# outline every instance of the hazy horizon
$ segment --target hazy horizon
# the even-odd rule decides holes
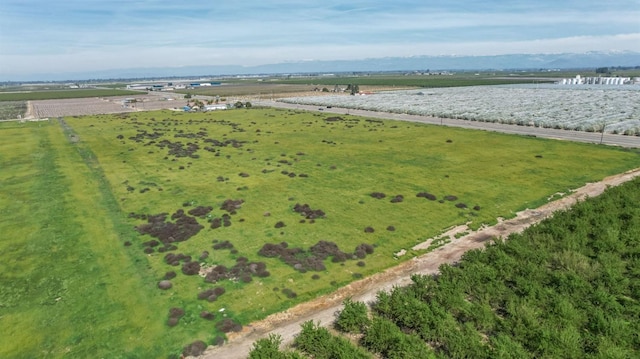
[[[5,0],[0,5],[0,81],[9,78],[34,78],[39,74],[93,72],[122,69],[203,66],[237,66],[252,67],[270,64],[364,59],[371,58],[425,56],[484,56],[514,54],[534,54],[636,51],[640,42],[640,0],[617,1],[615,6],[607,2],[589,0],[575,1],[500,1],[484,2],[473,0],[457,1],[386,1],[354,0],[347,3],[335,0],[311,1],[278,0],[274,1],[249,1],[215,4],[208,1],[197,0],[186,3],[145,0],[111,0],[97,1],[75,0],[53,2],[40,0]]]

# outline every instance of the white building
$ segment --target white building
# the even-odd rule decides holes
[[[203,109],[203,111],[210,111],[221,110],[225,110],[227,109],[227,105],[223,104],[214,104],[210,105],[205,105]]]
[[[578,75],[574,78],[565,78],[558,81],[557,83],[563,85],[581,85],[585,84],[592,85],[620,85],[631,84],[632,82],[630,77],[586,77],[584,78]]]

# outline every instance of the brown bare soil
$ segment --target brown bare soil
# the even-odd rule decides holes
[[[587,184],[560,199],[544,205],[536,209],[528,209],[518,213],[514,218],[500,221],[496,225],[471,232],[464,226],[453,228],[442,234],[450,237],[451,242],[431,252],[404,262],[382,272],[352,283],[334,292],[300,304],[283,312],[273,314],[265,319],[245,326],[242,331],[228,334],[228,341],[224,346],[209,347],[199,358],[213,359],[218,358],[246,358],[252,347],[253,342],[272,333],[281,335],[285,345],[290,344],[300,329],[300,325],[306,321],[313,320],[327,326],[333,322],[336,314],[341,308],[342,302],[347,298],[368,303],[374,301],[379,291],[390,291],[393,287],[411,284],[411,274],[436,274],[440,265],[457,263],[466,251],[483,247],[495,238],[507,238],[510,234],[521,232],[528,227],[552,216],[554,212],[567,209],[579,201],[600,195],[606,188],[619,185],[640,176],[640,168],[628,172],[608,177],[599,182]],[[455,238],[455,233],[472,232],[459,238]]]

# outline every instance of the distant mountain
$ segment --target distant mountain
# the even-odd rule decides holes
[[[618,66],[629,67],[640,66],[640,52],[622,51],[624,52],[601,52],[546,54],[517,54],[486,56],[427,56],[375,58],[356,60],[312,61],[290,62],[247,67],[234,65],[222,66],[199,66],[119,69],[85,72],[45,74],[36,74],[23,79],[15,75],[0,74],[0,80],[15,81],[53,81],[76,80],[179,77],[233,75],[280,74],[358,72],[448,70],[458,71],[465,70],[502,70],[525,69],[574,69]]]

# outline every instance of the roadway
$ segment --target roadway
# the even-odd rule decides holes
[[[414,122],[445,126],[490,131],[513,134],[579,142],[592,143],[631,148],[640,148],[640,136],[630,136],[596,132],[590,132],[534,127],[464,120],[416,115],[372,111],[333,107],[329,108],[310,105],[293,104],[276,101],[262,101],[253,101],[253,105],[278,108],[317,111],[322,107],[322,112],[342,115],[346,114],[374,118]]]

